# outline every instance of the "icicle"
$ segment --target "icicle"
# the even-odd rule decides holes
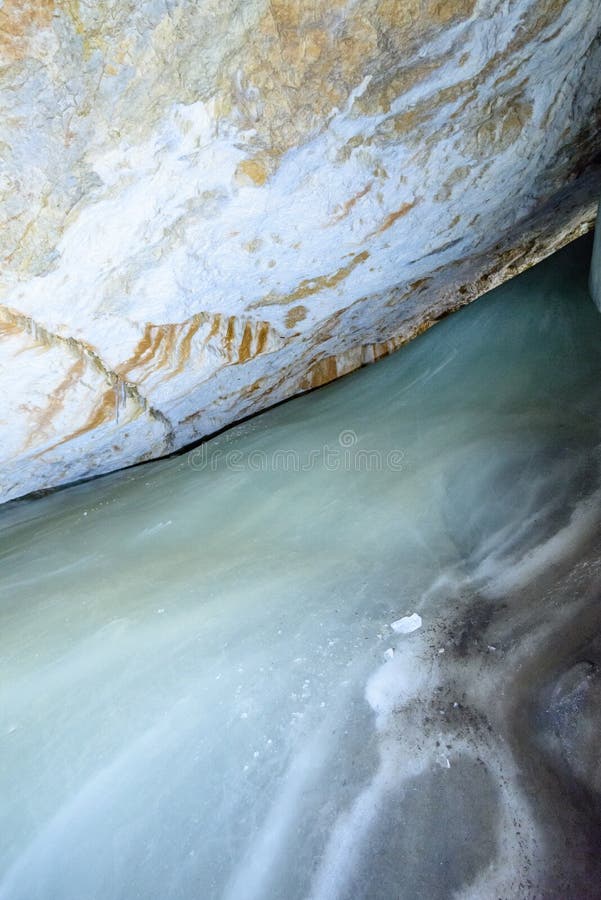
[[[116,423],[119,424],[119,418],[120,410],[126,407],[127,401],[127,390],[126,383],[120,379],[117,379],[114,384],[115,406],[115,413]]]
[[[114,391],[115,413],[115,418],[117,425],[119,422],[120,400],[120,383],[118,379],[114,382]]]

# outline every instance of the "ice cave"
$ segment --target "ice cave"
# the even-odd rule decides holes
[[[596,0],[5,0],[0,9],[0,900],[601,900],[601,215],[601,20]]]

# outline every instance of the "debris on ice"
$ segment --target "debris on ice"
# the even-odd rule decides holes
[[[391,627],[397,634],[409,634],[420,628],[422,624],[422,619],[420,615],[414,612],[413,614],[403,617],[391,623]]]

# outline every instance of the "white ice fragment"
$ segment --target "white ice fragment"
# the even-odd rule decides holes
[[[394,655],[394,650],[393,648],[389,648],[385,651],[384,655],[388,660],[393,659]]]
[[[420,628],[422,624],[422,619],[420,615],[414,612],[413,614],[403,617],[393,622],[390,627],[398,634],[409,634]]]

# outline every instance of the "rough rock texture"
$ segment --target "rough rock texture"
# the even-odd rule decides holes
[[[167,453],[285,397],[325,382],[396,348],[448,311],[519,271],[590,227],[601,182],[595,159],[601,77],[599,0],[122,0],[5,0],[0,7],[0,245],[3,265],[0,277],[1,500]]]

